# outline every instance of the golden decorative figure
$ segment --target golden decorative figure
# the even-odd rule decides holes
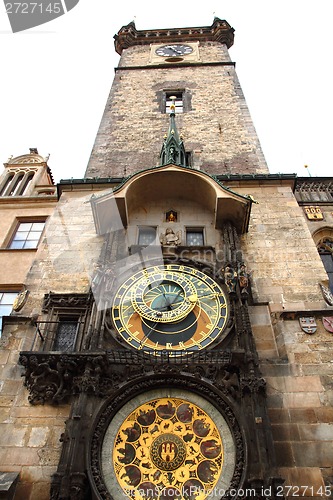
[[[176,222],[177,220],[177,213],[171,210],[170,212],[167,212],[166,217],[166,222]]]
[[[210,416],[201,408],[195,404],[179,398],[168,398],[164,397],[149,401],[135,409],[122,423],[115,438],[113,456],[114,471],[118,481],[127,498],[145,499],[145,488],[150,487],[157,499],[167,498],[166,495],[173,494],[172,498],[178,498],[178,492],[197,491],[197,498],[203,500],[208,497],[211,490],[217,483],[221,473],[224,460],[223,453],[223,445],[220,433]]]

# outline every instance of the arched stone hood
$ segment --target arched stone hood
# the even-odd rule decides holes
[[[219,230],[225,222],[229,221],[233,223],[239,234],[246,232],[248,228],[252,199],[238,194],[223,186],[209,174],[190,168],[170,164],[165,166],[156,167],[139,172],[130,177],[121,185],[112,192],[96,197],[92,197],[91,202],[97,234],[103,234],[109,231],[127,227],[130,216],[133,212],[144,204],[148,207],[151,202],[164,199],[175,198],[182,200],[193,200],[215,214],[215,228]]]

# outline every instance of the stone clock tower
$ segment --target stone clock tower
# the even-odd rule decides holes
[[[176,96],[177,125],[184,136],[189,165],[196,169],[202,169],[211,174],[264,173],[268,171],[235,70],[235,65],[230,59],[228,51],[234,40],[234,30],[227,22],[216,18],[210,27],[140,31],[136,30],[134,23],[124,26],[115,37],[116,50],[121,56],[87,170],[86,176],[91,177],[125,176],[157,164],[161,143],[167,127],[167,116],[171,96]]]
[[[50,451],[46,443],[42,451],[57,459],[50,482],[52,499],[118,500],[122,498],[191,500],[251,498],[274,499],[284,498],[286,477],[291,485],[308,484],[309,471],[305,471],[284,419],[299,417],[287,405],[302,404],[305,387],[311,386],[316,394],[324,391],[319,379],[288,365],[294,354],[288,338],[297,327],[299,310],[309,318],[314,306],[322,312],[326,306],[317,283],[327,278],[294,194],[295,175],[269,174],[229,53],[234,31],[226,21],[215,18],[212,26],[138,31],[133,22],[121,28],[115,39],[115,49],[121,56],[84,179],[62,180],[58,186],[59,204],[48,224],[48,233],[26,280],[30,298],[18,316],[17,336],[25,340],[19,356],[33,409],[28,411],[37,418],[39,404],[45,404],[49,428],[53,428],[59,407],[67,422],[61,426],[61,447]],[[309,467],[317,488],[322,487],[324,474]],[[289,398],[269,392],[283,387],[298,395]],[[306,260],[294,254],[300,240]],[[281,439],[288,435],[291,439],[281,447]],[[20,314],[29,319],[23,326]],[[263,374],[269,378],[269,391]]]

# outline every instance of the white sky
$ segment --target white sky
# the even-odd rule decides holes
[[[215,15],[228,21],[235,30],[235,42],[230,51],[231,58],[236,62],[236,70],[271,173],[296,173],[301,176],[332,176],[333,108],[333,76],[332,65],[333,33],[332,26],[333,0],[231,0],[227,1],[205,0],[201,2],[185,0],[175,2],[140,1],[80,0],[79,4],[67,14],[51,22],[28,31],[12,34],[2,1],[0,7],[0,47],[1,51],[0,110],[0,162],[5,163],[10,155],[17,156],[29,152],[29,147],[36,147],[43,156],[50,154],[49,164],[57,183],[62,178],[82,178],[84,174],[102,115],[119,57],[114,50],[113,37],[121,27],[134,19],[138,30],[160,28],[210,26]]]

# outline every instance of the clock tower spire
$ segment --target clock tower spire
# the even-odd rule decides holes
[[[175,102],[176,96],[171,96],[170,98],[172,102],[170,109],[170,123],[168,133],[165,137],[160,156],[160,165],[166,165],[172,163],[183,166],[186,166],[186,154],[182,138],[179,136],[176,124],[175,117]]]

